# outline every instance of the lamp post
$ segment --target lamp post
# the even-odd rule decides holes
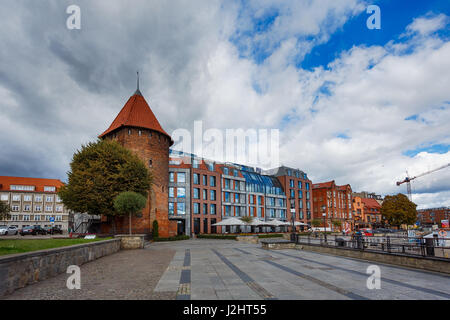
[[[356,219],[357,217],[355,216],[356,212],[355,210],[352,210],[352,214],[351,227],[351,231],[354,232],[354,230],[356,223],[357,220]]]
[[[290,209],[291,215],[292,229],[291,240],[294,241],[295,241],[295,208],[292,208]]]
[[[326,212],[325,214],[326,207],[324,204],[322,207],[322,215],[324,219],[324,238],[325,242],[327,242],[326,227]]]

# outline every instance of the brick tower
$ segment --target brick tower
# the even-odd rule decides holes
[[[168,188],[169,178],[168,176],[169,148],[173,143],[172,139],[163,129],[141,93],[139,89],[139,78],[138,81],[138,87],[136,91],[129,99],[107,130],[98,137],[104,139],[116,140],[122,145],[136,154],[141,158],[148,167],[152,174],[153,178],[153,184],[149,193],[146,206],[141,217],[132,217],[132,233],[148,233],[153,229],[152,224],[155,219],[158,221],[160,237],[167,237],[172,235],[176,235],[176,226],[169,222],[168,215]],[[127,233],[128,227],[128,219],[117,218],[116,223],[117,231]],[[112,231],[112,225],[111,221],[106,221],[102,225],[102,232],[108,233]]]

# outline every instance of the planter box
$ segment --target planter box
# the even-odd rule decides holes
[[[258,236],[236,236],[236,240],[239,241],[246,242],[250,243],[257,244],[259,243],[259,239]]]
[[[145,234],[134,234],[130,235],[115,235],[115,237],[120,239],[121,241],[121,249],[140,249],[144,248],[144,246]]]

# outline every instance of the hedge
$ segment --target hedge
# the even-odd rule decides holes
[[[187,240],[191,238],[187,235],[179,235],[177,236],[165,238],[162,238],[158,237],[153,239],[153,241],[157,242],[166,241],[170,241]]]
[[[261,235],[258,235],[258,238],[272,238],[283,237],[283,234],[265,234]]]
[[[236,235],[220,235],[204,234],[201,234],[197,235],[197,238],[212,239],[219,239],[234,240],[236,239]]]

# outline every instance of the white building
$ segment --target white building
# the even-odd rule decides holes
[[[35,225],[41,225],[42,227],[51,226],[55,226],[59,227],[64,231],[68,231],[69,212],[64,206],[61,199],[58,197],[57,193],[63,184],[60,180],[54,179],[29,178],[17,177],[0,176],[0,201],[6,202],[11,207],[10,217],[0,221],[0,225],[16,226],[20,229],[26,226]]]

